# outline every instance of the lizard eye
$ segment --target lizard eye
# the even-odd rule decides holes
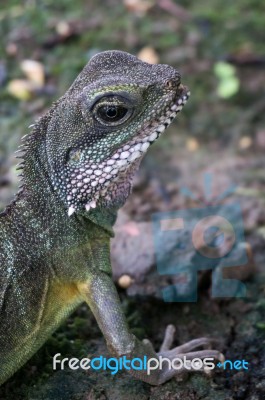
[[[109,96],[105,96],[104,98],[100,98],[98,102],[92,107],[92,112],[94,117],[101,125],[108,126],[117,126],[122,124],[130,118],[134,112],[134,108],[132,102],[128,99],[122,96],[114,95]]]
[[[106,105],[99,107],[97,110],[98,117],[105,122],[116,122],[123,119],[126,115],[128,111],[126,107],[114,105]]]

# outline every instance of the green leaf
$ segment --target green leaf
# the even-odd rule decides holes
[[[216,62],[214,66],[214,72],[217,77],[221,79],[223,79],[235,76],[236,75],[236,71],[235,67],[228,63],[224,62]]]
[[[219,97],[224,98],[228,98],[234,95],[238,92],[240,85],[239,79],[237,77],[233,76],[229,77],[231,78],[222,79],[219,84],[217,88],[217,93]]]
[[[265,330],[265,322],[259,322],[256,324],[257,328],[264,330]]]

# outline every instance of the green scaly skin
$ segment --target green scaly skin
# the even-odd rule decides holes
[[[22,151],[23,186],[16,198],[0,216],[1,229],[0,310],[0,385],[4,382],[32,356],[70,313],[82,302],[87,302],[93,311],[111,352],[116,356],[125,355],[129,358],[138,357],[158,357],[149,341],[141,343],[129,332],[111,276],[109,244],[118,208],[123,205],[130,192],[132,179],[147,148],[167,127],[188,99],[188,90],[180,84],[180,74],[168,65],[152,65],[142,62],[132,55],[117,51],[102,52],[92,58],[70,88],[34,126],[31,133],[23,140]],[[166,339],[159,354],[174,358],[209,342],[203,338],[169,351],[173,330],[172,326],[167,329]],[[160,370],[156,370],[148,377],[145,371],[130,371],[135,377],[154,385],[163,383],[177,373],[166,365]],[[220,357],[220,352],[206,351],[188,353],[187,357]]]

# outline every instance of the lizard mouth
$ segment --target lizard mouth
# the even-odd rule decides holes
[[[177,113],[181,111],[183,107],[186,103],[190,95],[189,90],[180,84],[181,95],[177,95],[171,104],[167,106],[162,115],[158,120],[148,122],[145,127],[141,128],[141,133],[134,136],[136,137],[125,144],[107,160],[105,162],[109,167],[105,168],[106,172],[116,174],[112,171],[118,168],[120,172],[138,159],[142,157],[152,143],[156,141],[176,117]]]
[[[153,131],[150,135],[146,136],[140,141],[144,146],[141,147],[142,152],[145,152],[149,146],[151,144],[158,139],[175,118],[176,116],[182,109],[186,103],[190,95],[190,91],[184,85],[180,85],[178,89],[182,91],[181,95],[177,95],[172,104],[167,107],[163,115],[159,120],[159,121],[155,123],[153,128],[152,123],[148,128]],[[147,143],[145,146],[143,143]]]
[[[87,212],[99,206],[109,206],[117,201],[117,199],[125,200],[128,196],[130,191],[132,178],[137,169],[142,158],[151,144],[156,141],[171,123],[186,103],[190,95],[189,90],[184,85],[179,85],[175,98],[164,108],[163,113],[158,119],[148,121],[145,126],[141,128],[141,132],[135,135],[135,137],[118,149],[110,158],[106,159],[99,164],[90,166],[90,168],[77,176],[78,181],[77,186],[73,191],[82,202]],[[72,202],[73,198],[72,194],[66,197],[69,205],[68,214],[70,216],[77,210]]]

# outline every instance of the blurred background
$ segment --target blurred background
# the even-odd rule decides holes
[[[262,399],[265,394],[264,363],[265,304],[264,300],[265,172],[265,2],[261,0],[202,0],[198,2],[187,0],[105,0],[100,2],[92,0],[23,0],[0,0],[0,209],[4,208],[12,199],[19,186],[14,153],[20,142],[20,138],[29,131],[28,126],[47,111],[53,102],[65,92],[90,58],[98,52],[111,49],[127,51],[150,63],[167,63],[177,68],[181,73],[183,83],[190,88],[191,98],[177,119],[156,144],[150,149],[136,178],[133,193],[121,213],[117,227],[117,240],[113,246],[114,277],[118,285],[130,326],[139,337],[150,336],[157,345],[162,338],[165,323],[180,320],[177,343],[206,333],[224,337],[233,357],[245,358],[248,353],[256,366],[247,376],[237,373],[227,377],[210,386],[199,376],[177,389],[181,397],[169,397],[176,392],[176,386],[167,386],[168,396],[158,388],[151,394],[149,387],[137,383],[137,392],[129,398],[206,399]],[[167,306],[159,300],[154,286],[155,266],[153,255],[143,253],[151,246],[150,222],[153,213],[207,205],[203,185],[205,173],[212,175],[212,198],[220,195],[233,184],[236,188],[232,198],[241,203],[248,252],[250,261],[243,273],[250,294],[247,299],[230,301],[212,301],[207,290],[203,291],[197,304]],[[115,382],[118,393],[106,392],[109,377],[105,377],[102,391],[98,380],[93,386],[86,376],[79,376],[79,386],[74,390],[69,382],[76,382],[76,376],[51,373],[50,356],[58,352],[58,342],[66,354],[80,355],[85,343],[92,340],[95,352],[104,344],[96,327],[90,336],[87,332],[95,323],[87,308],[79,310],[28,365],[0,390],[0,399],[59,399],[55,386],[62,390],[66,399],[124,398],[119,384],[130,385],[127,376]],[[137,264],[143,273],[137,272],[130,282],[128,260],[140,249],[148,266],[138,259]],[[135,232],[139,233],[140,243],[130,241]],[[120,255],[125,245],[129,253],[120,260]],[[199,327],[207,318],[207,330]],[[147,293],[150,297],[144,303],[141,297]]]

